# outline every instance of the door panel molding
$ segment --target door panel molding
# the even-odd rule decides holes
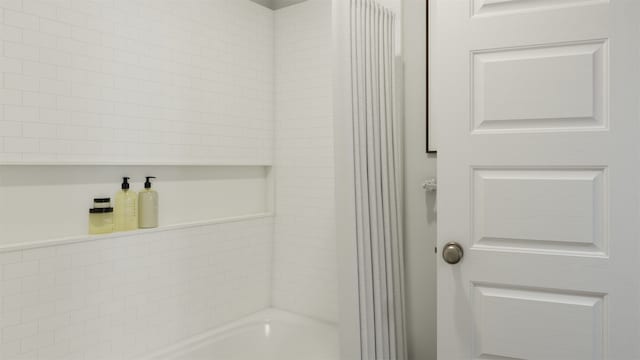
[[[607,294],[599,293],[496,284],[477,282],[471,284],[471,297],[475,315],[473,330],[474,355],[476,359],[544,359],[548,360],[575,359],[606,359],[607,329]],[[526,326],[527,331],[517,331],[521,326]]]
[[[600,4],[609,2],[606,0],[471,0],[471,16],[487,16],[520,13],[531,11],[541,11],[562,8]]]
[[[588,41],[558,43],[521,47],[510,47],[498,49],[471,51],[471,132],[478,133],[525,132],[550,132],[600,130],[608,130],[609,89],[608,39],[596,39]]]
[[[604,257],[608,257],[609,227],[609,210],[608,169],[604,167],[471,167],[471,229],[472,249],[487,250]]]

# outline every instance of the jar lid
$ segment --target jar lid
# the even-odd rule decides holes
[[[113,208],[112,207],[108,207],[106,208],[95,208],[89,209],[89,213],[93,213],[91,214],[98,213],[111,213],[113,212]]]
[[[94,198],[94,203],[108,203],[112,200],[109,198]]]

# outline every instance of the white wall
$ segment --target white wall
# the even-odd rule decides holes
[[[90,238],[74,244],[51,243],[34,249],[24,242],[85,233],[90,202],[94,196],[113,195],[123,175],[135,177],[134,187],[140,190],[143,175],[158,175],[162,225],[262,213],[271,205],[269,169],[273,159],[274,100],[273,89],[273,12],[249,1],[65,0],[0,0],[0,359],[117,359],[148,352],[271,305],[273,218],[268,216],[236,222],[181,227]],[[234,166],[192,167],[185,164]],[[88,166],[67,166],[78,162]]]
[[[144,0],[74,1],[9,0],[0,2],[0,69],[2,73],[0,92],[0,162],[157,162],[245,164],[269,164],[272,159],[273,118],[273,16],[270,10],[249,1],[148,1]]]
[[[71,1],[10,0],[0,2],[0,199],[4,205],[0,210],[0,246],[87,234],[87,210],[95,196],[112,196],[118,190],[121,176],[131,176],[138,191],[144,176],[158,176],[156,187],[161,193],[161,226],[269,211],[268,167],[241,168],[237,165],[270,165],[273,157],[274,63],[273,12],[249,1],[170,1],[118,0],[105,2]],[[154,167],[150,164],[235,165],[228,168]],[[77,164],[93,165],[71,167],[23,166],[27,164]],[[101,166],[95,164],[138,164],[134,167]],[[2,163],[21,164],[13,168]]]
[[[276,195],[276,218],[274,242],[274,265],[273,302],[276,307],[332,321],[337,321],[337,267],[334,210],[334,166],[333,162],[332,93],[331,0],[310,0],[276,11],[276,161],[275,169]]]
[[[405,234],[406,288],[409,355],[411,360],[425,360],[436,359],[436,266],[437,255],[433,252],[436,241],[436,228],[434,208],[435,195],[425,193],[420,186],[425,179],[435,177],[436,171],[436,158],[425,153],[426,82],[425,78],[426,50],[426,0],[403,0],[403,24],[405,67]]]
[[[283,9],[276,16],[281,41],[274,45],[274,13],[249,1],[208,0],[204,1],[115,0],[107,2],[74,1],[5,0],[0,2],[0,68],[2,75],[0,94],[0,163],[18,163],[22,166],[0,167],[0,202],[14,204],[21,198],[29,205],[48,204],[28,233],[25,212],[2,212],[9,219],[0,227],[2,243],[72,235],[85,227],[91,197],[112,194],[118,187],[120,175],[134,175],[139,190],[142,174],[157,175],[161,202],[161,219],[165,224],[235,215],[245,215],[270,209],[269,167],[277,157],[277,221],[268,216],[262,219],[120,235],[72,244],[0,252],[0,358],[121,358],[155,349],[273,304],[284,309],[332,321],[337,320],[337,282],[334,228],[331,81],[331,1],[313,0]],[[261,165],[234,168],[216,167],[197,169],[183,165]],[[275,114],[278,131],[274,156]],[[52,211],[57,211],[51,220],[42,219]],[[146,164],[127,169],[121,164]],[[91,165],[57,167],[76,163]],[[275,84],[273,67],[280,78]],[[55,170],[41,164],[57,164]],[[46,228],[61,225],[52,232]]]
[[[22,359],[129,359],[172,344],[180,340],[268,307],[270,302],[272,217],[149,234],[142,234],[68,245],[0,253],[0,358],[4,360]]]

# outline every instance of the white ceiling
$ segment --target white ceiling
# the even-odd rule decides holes
[[[259,4],[264,6],[273,10],[276,10],[282,8],[299,3],[300,3],[306,0],[250,0],[252,1]]]

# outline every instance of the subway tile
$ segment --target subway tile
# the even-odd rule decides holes
[[[39,58],[39,51],[38,47],[29,45],[7,41],[4,41],[4,55],[9,58],[13,58],[17,59],[37,61]]]
[[[89,43],[87,49],[87,56],[104,60],[113,60],[114,56],[114,49],[104,46],[99,43],[95,44]]]
[[[71,346],[70,341],[66,341],[62,342],[54,342],[52,345],[43,347],[38,350],[39,358],[48,359],[71,359],[73,358],[71,350]],[[76,357],[84,356],[81,354]]]
[[[42,48],[40,50],[39,59],[41,62],[54,65],[65,66],[71,66],[72,59],[71,61],[72,56],[70,53],[54,49]]]
[[[57,133],[57,129],[55,125],[44,124],[40,123],[25,123],[22,128],[23,136],[31,138],[56,138]]]
[[[67,255],[57,254],[56,252],[55,256],[40,259],[40,273],[46,273],[55,274],[59,271],[68,270],[71,266],[71,256]],[[52,250],[58,250],[54,247],[51,247]],[[41,144],[42,147],[42,141]]]
[[[56,312],[55,303],[39,303],[33,306],[26,306],[21,309],[22,315],[22,321],[25,322],[37,321],[42,318],[46,318],[55,315]]]
[[[33,61],[23,61],[23,74],[27,76],[32,76],[42,78],[50,78],[55,79],[58,75],[58,67],[56,66]]]
[[[57,14],[57,19],[61,22],[80,27],[87,27],[89,18],[88,14],[73,10],[64,8],[59,8]]]
[[[79,84],[77,83],[72,85],[72,90],[71,94],[78,97],[97,98],[97,99],[102,98],[103,92],[101,87],[85,84]]]
[[[23,160],[24,154],[22,153],[11,153],[4,151],[6,152],[0,153],[0,161],[4,162],[17,163],[21,162]],[[0,142],[3,150],[4,150],[4,137]],[[0,271],[0,275],[2,275],[1,270]]]
[[[3,74],[4,85],[5,89],[9,89],[29,91],[39,91],[39,83],[38,78],[34,77],[25,76],[20,74],[8,73]]]
[[[71,37],[76,40],[88,43],[100,44],[102,40],[102,36],[101,32],[84,28],[78,27],[72,27],[72,33]]]
[[[57,154],[67,154],[71,153],[71,142],[64,140],[60,140],[44,139],[40,141],[40,151],[44,153]]]
[[[22,71],[22,60],[0,56],[0,69],[2,69],[2,72],[7,73],[13,73],[20,74]]]
[[[27,323],[6,327],[2,329],[2,343],[9,342],[16,340],[20,340],[28,337],[37,334],[37,322],[31,322]]]
[[[38,47],[43,48],[56,48],[58,43],[58,37],[56,36],[41,32],[40,31],[28,30],[24,29],[22,33],[22,43],[26,45]]]
[[[20,251],[14,251],[12,252],[6,252],[0,253],[0,265],[16,263],[18,263],[22,261],[22,252]]]
[[[22,292],[22,284],[20,279],[13,279],[9,280],[0,280],[0,293],[3,296],[13,295]],[[5,324],[5,322],[0,319],[0,324]],[[3,314],[0,310],[0,318]]]
[[[38,274],[21,278],[22,288],[22,292],[32,292],[41,294],[45,291],[51,289],[55,284],[55,273],[43,273],[42,261],[40,267],[40,271]],[[38,300],[43,301],[42,297]]]
[[[22,105],[23,99],[23,94],[21,91],[15,90],[1,89],[0,87],[0,104],[9,105]]]
[[[36,261],[31,261],[29,262],[11,263],[3,265],[3,279],[8,280],[16,278],[20,278],[28,276],[35,275],[38,271],[39,267],[39,263]],[[18,147],[23,146],[32,147],[30,142],[25,145],[18,143],[16,144]],[[31,139],[23,139],[7,138],[7,140],[11,139],[20,140],[33,140]],[[9,151],[12,152],[35,152],[33,151]],[[35,143],[37,149],[37,140]]]
[[[60,37],[71,37],[71,26],[62,22],[57,21],[44,18],[40,18],[40,31],[49,34]]]
[[[71,147],[71,153],[76,154],[86,154],[91,155],[100,154],[102,151],[102,145],[98,142],[81,140],[77,140],[69,142]]]
[[[4,148],[5,152],[12,153],[35,153],[39,151],[38,143],[37,139],[21,138],[10,137],[6,137],[4,140]],[[5,270],[5,276],[7,276],[6,272],[9,270]]]
[[[22,10],[23,2],[23,0],[0,0],[0,8],[15,10],[19,11]]]
[[[32,14],[37,16],[41,18],[48,18],[52,19],[56,17],[57,9],[54,3],[49,2],[51,1],[33,0],[24,1],[22,10],[26,13]]]
[[[22,124],[21,122],[11,121],[6,121],[2,120],[1,122],[0,120],[0,136],[9,137],[18,137],[22,136]]]
[[[87,56],[88,51],[90,46],[85,42],[79,41],[75,39],[71,38],[59,38],[58,44],[58,49],[65,52],[69,53],[75,56]],[[77,67],[76,63],[72,63],[71,67]]]
[[[71,95],[71,84],[69,81],[65,81],[53,79],[41,78],[39,85],[40,92],[45,93],[59,95]]]
[[[99,141],[103,143],[103,151],[106,151],[109,147],[107,144],[113,141],[115,132],[113,129],[99,128],[88,128],[86,138],[93,141]]]
[[[70,123],[71,119],[71,113],[68,111],[49,109],[40,109],[39,117],[39,121],[44,123],[55,124],[66,124]]]
[[[4,24],[21,28],[29,29],[34,30],[38,30],[39,25],[39,21],[38,17],[33,15],[22,12],[5,9],[4,12]]]
[[[54,332],[38,332],[37,334],[23,338],[21,341],[21,351],[28,354],[33,353],[38,350],[46,347],[51,346],[55,343]]]
[[[10,326],[19,325],[22,321],[21,317],[21,313],[19,309],[13,310],[2,310],[0,307],[0,331],[1,333],[1,328]],[[17,292],[7,293],[8,296],[16,294]]]
[[[57,96],[52,94],[47,94],[36,92],[22,92],[22,104],[25,106],[43,108],[52,109],[57,107]]]
[[[6,25],[2,24],[0,24],[0,40],[10,41],[15,42],[21,42],[22,40],[23,29],[13,26]]]
[[[73,1],[71,0],[43,0],[41,1],[45,1],[50,4],[54,5],[59,8],[62,8],[69,9],[73,7]]]
[[[47,332],[54,331],[57,329],[62,328],[70,324],[70,318],[69,313],[65,312],[63,313],[58,313],[54,315],[38,319],[38,323],[39,331]]]
[[[60,154],[52,154],[43,152],[41,147],[40,152],[36,153],[26,153],[22,154],[22,161],[29,163],[48,163],[53,162],[60,161]]]
[[[38,108],[31,107],[4,105],[4,120],[14,122],[30,122],[37,121],[38,117]]]
[[[19,358],[21,351],[21,340],[13,340],[15,341],[10,341],[2,343],[0,347],[0,358],[5,359],[14,359]]]
[[[71,119],[70,124],[77,126],[85,126],[90,129],[94,127],[100,127],[104,125],[104,116],[99,114],[84,112],[72,112],[71,115]],[[91,140],[96,140],[94,139],[88,139]]]
[[[23,289],[20,293],[8,294],[2,298],[2,311],[10,312],[15,311],[20,312],[21,308],[37,305],[39,300],[39,295],[38,291],[33,291],[27,292]]]
[[[39,248],[31,249],[27,251],[24,251],[22,257],[25,262],[36,260],[48,259],[54,257],[56,253],[54,247],[45,247]]]
[[[57,126],[57,136],[59,139],[78,140],[88,140],[88,130],[86,127],[76,126]]]

